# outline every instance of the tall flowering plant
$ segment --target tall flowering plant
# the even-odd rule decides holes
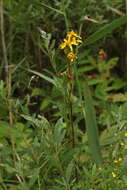
[[[69,122],[69,128],[71,131],[70,135],[70,139],[73,149],[75,146],[75,134],[73,122],[73,104],[72,100],[73,92],[73,71],[73,64],[75,61],[77,57],[76,50],[76,46],[78,46],[81,42],[82,44],[82,39],[76,32],[72,31],[69,31],[66,36],[63,40],[63,41],[60,45],[60,49],[64,50],[66,56],[69,61],[68,62],[67,71],[63,73],[63,75],[66,75],[67,79],[67,84],[68,98],[68,102],[67,102],[69,106],[69,116],[68,114]],[[62,73],[60,74],[62,75]]]
[[[90,147],[93,158],[93,159],[98,166],[102,163],[102,159],[100,149],[99,142],[98,127],[97,129],[96,115],[93,104],[93,101],[89,87],[86,80],[85,82],[84,80],[83,88],[85,88],[85,90],[81,90],[78,78],[77,72],[75,72],[76,80],[78,88],[80,98],[82,106],[81,105],[81,110],[85,120],[86,125],[86,129],[88,138],[89,146]],[[73,83],[74,79],[73,72],[73,66],[75,66],[75,64],[74,64],[77,57],[76,51],[76,47],[82,43],[82,39],[78,34],[73,31],[69,31],[66,36],[63,40],[63,41],[60,45],[60,49],[64,50],[66,56],[68,60],[67,69],[65,72],[61,73],[62,77],[64,74],[67,78],[67,91],[69,111],[68,118],[69,127],[68,129],[70,137],[69,139],[73,149],[75,146],[75,131],[73,121],[73,103],[72,99],[73,93]],[[84,109],[84,104],[82,104],[82,97],[84,97],[85,108]]]

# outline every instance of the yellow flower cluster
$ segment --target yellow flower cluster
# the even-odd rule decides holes
[[[127,132],[126,133],[125,131],[124,136],[127,137]]]
[[[114,160],[114,163],[118,163],[122,161],[122,160],[121,156],[120,158],[117,159],[119,160]]]
[[[116,175],[113,171],[112,173],[112,177],[115,178],[116,176]]]
[[[121,140],[120,145],[123,146],[124,146],[124,144]]]
[[[81,42],[82,43],[81,37],[76,33],[72,30],[73,31],[68,32],[66,36],[66,39],[65,37],[63,41],[60,45],[60,49],[65,49],[66,47],[69,48],[70,52],[67,54],[67,58],[72,62],[77,58],[76,54],[74,52],[74,46],[78,46]]]

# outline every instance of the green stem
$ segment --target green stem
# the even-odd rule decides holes
[[[125,66],[127,70],[127,51],[125,52]],[[126,14],[127,14],[127,0],[125,0]],[[127,25],[126,25],[126,30],[125,30],[125,33],[127,33]],[[126,35],[127,35],[127,34]]]
[[[75,135],[74,131],[73,118],[73,105],[72,101],[73,89],[73,80],[72,67],[72,63],[69,63],[68,66],[68,90],[69,98],[68,96],[69,106],[69,120],[71,131],[71,138],[72,148],[76,147],[75,146]]]
[[[78,74],[78,70],[76,64],[74,64],[75,77],[78,89],[78,91],[80,102],[82,101],[82,94],[81,90],[80,85]]]
[[[0,0],[0,20],[1,36],[2,45],[3,55],[4,65],[5,71],[5,75],[6,81],[5,81],[8,92],[8,97],[7,101],[9,112],[9,120],[10,124],[13,124],[13,120],[12,107],[12,101],[10,97],[11,97],[11,71],[9,67],[10,66],[9,64],[8,57],[7,48],[5,40],[5,36],[4,23],[4,1],[2,0]],[[14,163],[16,162],[15,153],[15,145],[12,139],[12,133],[10,128],[10,138],[11,140],[13,153],[13,157]]]
[[[69,26],[67,16],[66,12],[64,10],[64,18],[66,27],[67,33],[69,30]]]
[[[3,8],[4,10],[3,5],[3,0],[1,0],[0,3],[0,21],[1,35],[2,48],[3,52],[4,65],[6,77],[6,84],[8,89],[9,85],[9,67],[7,55],[7,50],[5,41],[5,37],[4,33],[5,35],[4,26],[4,12]]]
[[[75,146],[75,132],[74,128],[73,115],[73,104],[72,100],[73,92],[73,80],[72,65],[75,63],[71,62],[68,64],[68,90],[69,98],[68,96],[69,108],[69,129],[71,130],[71,134],[70,138],[72,147],[74,150]],[[75,176],[77,182],[78,177],[77,173],[76,164],[75,160],[74,159],[75,171]]]
[[[125,0],[126,12],[127,15],[127,0]]]

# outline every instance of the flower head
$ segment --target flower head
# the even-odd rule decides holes
[[[114,160],[114,163],[118,163],[118,160]]]
[[[112,177],[115,178],[116,176],[116,175],[113,171],[112,173]]]
[[[120,145],[123,146],[125,144],[122,142],[120,142]]]
[[[124,136],[127,137],[127,132],[126,133],[125,131]]]
[[[119,162],[123,160],[122,159],[121,156],[118,160]]]
[[[122,158],[120,157],[116,160],[114,160],[114,163],[118,163],[122,161]]]
[[[72,62],[77,58],[76,54],[75,54],[71,52],[67,54],[67,58]]]
[[[73,51],[73,46],[77,46],[81,43],[82,43],[81,37],[76,33],[73,31],[71,31],[67,33],[66,38],[65,37],[63,41],[60,45],[60,49],[63,49],[67,47],[69,48],[72,53]]]

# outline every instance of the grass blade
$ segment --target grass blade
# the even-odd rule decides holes
[[[92,155],[95,162],[98,166],[101,164],[102,160],[100,151],[99,140],[97,125],[96,121],[96,117],[94,107],[92,102],[92,98],[89,87],[88,86],[86,81],[85,83],[84,97],[85,101],[85,115],[86,127],[87,131],[88,139],[89,144]]]
[[[114,20],[112,23],[108,24],[101,28],[96,32],[86,39],[83,45],[84,46],[89,45],[93,43],[102,38],[113,31],[115,29],[126,23],[127,23],[127,15],[125,15],[119,18]]]
[[[34,71],[30,69],[28,69],[28,71],[42,78],[50,83],[51,83],[55,86],[57,86],[55,81],[51,78],[46,76],[43,74],[36,71]]]
[[[60,14],[65,14],[63,12],[48,5],[46,5],[46,4],[41,2],[41,6],[42,5],[47,8],[56,12]]]

